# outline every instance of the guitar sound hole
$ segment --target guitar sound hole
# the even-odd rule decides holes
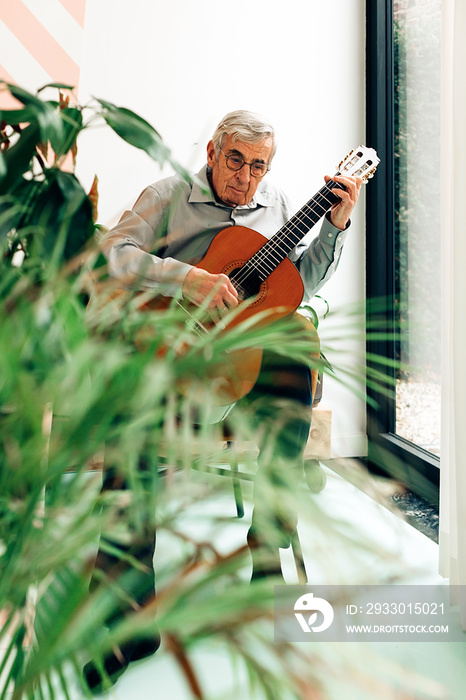
[[[245,270],[242,268],[237,268],[230,273],[229,277],[231,281],[238,293],[238,296],[241,302],[256,296],[260,293],[260,289],[262,282],[258,274],[255,270]]]

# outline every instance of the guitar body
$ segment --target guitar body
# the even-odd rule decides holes
[[[249,281],[249,294],[244,295],[241,301],[251,300],[225,327],[226,331],[260,312],[267,312],[259,324],[268,324],[295,311],[301,302],[304,290],[301,278],[296,268],[287,257],[278,265],[262,283],[253,277]],[[249,228],[237,226],[222,230],[213,240],[205,256],[196,266],[213,274],[224,274],[234,279],[234,275],[240,273],[244,266],[267,241],[264,236]],[[258,348],[251,348],[229,352],[215,370],[209,389],[210,397],[214,397],[216,404],[223,405],[234,403],[251,391],[258,377],[262,361],[262,350]]]
[[[302,301],[304,290],[301,278],[296,268],[289,259],[285,257],[269,275],[265,281],[261,283],[253,278],[250,280],[251,290],[250,302],[226,327],[231,327],[238,324],[262,311],[270,312],[262,322],[267,324],[279,318],[294,312]],[[239,225],[222,230],[213,240],[205,256],[196,266],[209,272],[215,274],[223,273],[233,279],[235,272],[239,271],[267,241],[264,236],[251,229]],[[247,301],[246,295],[241,301]]]
[[[301,302],[304,290],[301,278],[296,268],[289,259],[285,257],[263,282],[249,274],[244,295],[239,293],[240,301],[246,302],[240,312],[224,326],[226,331],[260,312],[265,312],[264,317],[260,319],[259,325],[268,324],[295,311]],[[226,406],[234,403],[251,391],[259,375],[262,361],[262,350],[257,347],[228,352],[210,369],[208,389],[204,378],[192,378],[179,388],[183,393],[203,402],[202,394],[207,391],[209,401],[219,406]],[[217,234],[210,245],[206,254],[195,266],[214,274],[225,274],[233,280],[235,275],[241,275],[244,265],[267,243],[267,239],[261,234],[247,227],[235,226],[226,228]],[[173,300],[164,297],[153,299],[145,304],[146,308],[160,309],[169,305]]]

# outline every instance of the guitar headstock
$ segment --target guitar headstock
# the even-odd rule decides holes
[[[356,176],[362,178],[364,184],[368,179],[372,178],[380,161],[375,150],[361,145],[349,153],[340,163],[338,167],[338,174]]]

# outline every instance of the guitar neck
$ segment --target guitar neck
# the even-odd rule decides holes
[[[309,231],[325,214],[338,199],[338,196],[330,190],[345,188],[331,179],[269,240],[262,246],[246,265],[255,271],[263,282],[278,265],[303,238]]]

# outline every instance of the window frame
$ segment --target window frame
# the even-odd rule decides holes
[[[396,355],[396,322],[394,310],[395,290],[395,212],[394,137],[394,62],[393,37],[393,0],[366,0],[366,144],[376,149],[381,160],[374,178],[370,183],[366,195],[366,251],[367,357],[380,356],[394,362]],[[369,370],[377,367],[368,360],[368,402],[367,407],[368,463],[371,470],[386,473],[401,481],[414,492],[438,507],[440,458],[396,434],[396,405],[394,391],[389,394],[370,388]],[[395,379],[395,368],[388,365],[384,371],[392,383]],[[370,328],[385,330],[383,339],[372,337]]]

